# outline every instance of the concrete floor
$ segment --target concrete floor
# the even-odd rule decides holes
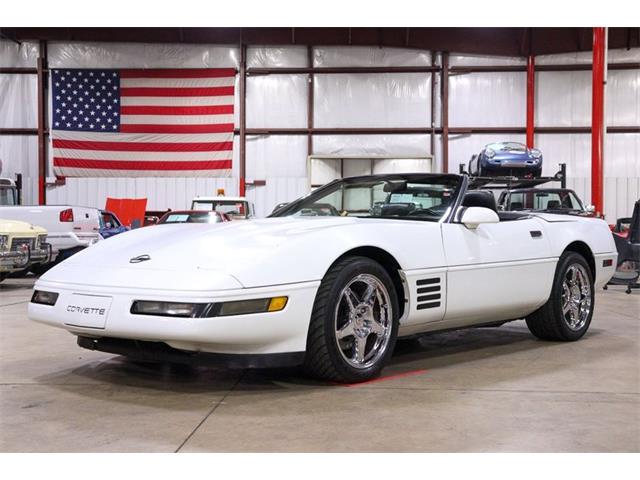
[[[237,371],[134,363],[118,356],[80,349],[71,334],[30,322],[25,315],[33,279],[8,279],[0,285],[0,451],[73,452],[330,451],[463,451],[552,451],[575,452],[608,451],[640,451],[640,291],[626,296],[619,286],[597,294],[596,312],[591,329],[582,341],[565,344],[539,341],[530,335],[524,322],[515,322],[496,329],[479,329],[433,335],[415,344],[400,345],[382,381],[350,387],[326,385],[311,381],[295,370]]]

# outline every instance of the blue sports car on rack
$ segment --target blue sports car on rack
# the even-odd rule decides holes
[[[498,176],[541,177],[543,159],[541,150],[530,148],[523,144],[515,142],[499,142],[489,144],[477,155],[473,155],[469,163],[469,174],[476,176]]]

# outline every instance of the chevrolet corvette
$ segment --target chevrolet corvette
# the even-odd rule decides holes
[[[36,282],[29,308],[30,319],[72,332],[81,347],[149,360],[222,363],[233,368],[300,365],[315,377],[340,382],[360,382],[377,376],[392,354],[397,339],[438,331],[500,324],[522,318],[536,338],[559,341],[576,341],[587,332],[594,312],[594,290],[606,284],[615,270],[617,252],[609,228],[603,220],[530,212],[498,212],[492,193],[469,190],[466,175],[420,174],[389,174],[338,179],[281,208],[265,219],[215,224],[168,224],[133,231],[86,249],[52,268]]]

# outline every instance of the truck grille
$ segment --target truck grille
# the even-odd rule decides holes
[[[35,238],[27,238],[29,237],[23,238],[17,237],[12,240],[11,247],[11,251],[20,251],[23,245],[28,245],[31,250],[34,250],[35,244]]]

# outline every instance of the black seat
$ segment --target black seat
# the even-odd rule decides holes
[[[547,207],[546,208],[551,210],[552,209],[559,209],[560,207],[560,201],[556,200],[551,200],[547,203]]]
[[[470,191],[465,194],[463,201],[462,206],[467,207],[481,207],[488,208],[492,210],[497,213],[497,208],[496,201],[494,196],[491,192],[485,191]]]
[[[519,210],[523,209],[523,203],[521,202],[512,202],[510,205],[510,209],[513,210]]]

